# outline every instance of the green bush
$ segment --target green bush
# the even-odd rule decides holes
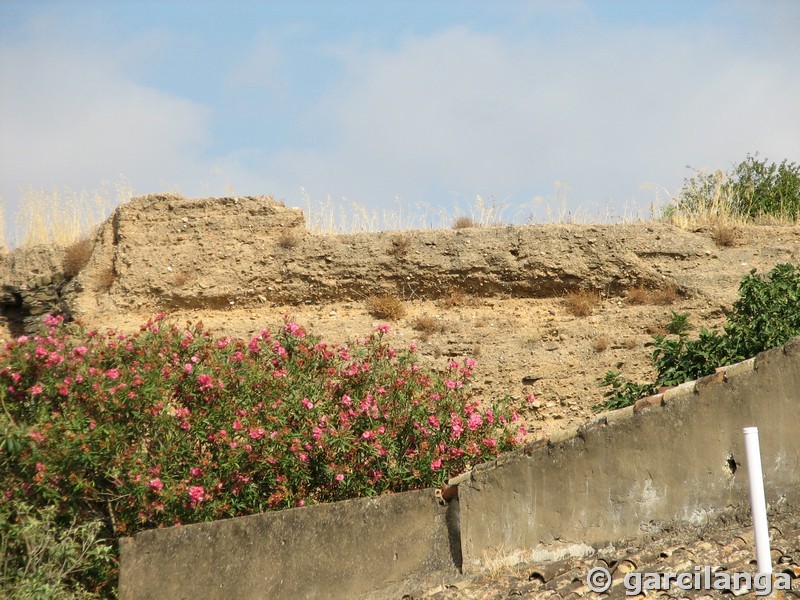
[[[25,501],[0,503],[0,583],[0,594],[4,598],[23,600],[68,600],[97,598],[98,596],[71,582],[76,576],[91,571],[96,571],[113,562],[111,544],[98,537],[104,526],[100,519],[91,520],[79,525],[73,524],[59,525],[55,505],[36,509]]]
[[[793,337],[800,336],[800,265],[779,264],[765,276],[758,276],[754,269],[741,281],[738,298],[721,332],[702,329],[697,339],[689,339],[688,332],[691,328],[687,314],[673,312],[673,317],[668,329],[672,336],[654,335],[652,344],[654,348],[651,359],[658,372],[657,380],[652,384],[632,384],[614,372],[608,372],[600,385],[611,388],[605,395],[607,400],[595,408],[609,410],[629,405],[661,386],[672,386],[713,373],[716,368],[742,361],[763,351],[783,344]]]
[[[800,165],[784,161],[778,164],[758,159],[758,154],[749,156],[727,173],[717,171],[710,173],[699,172],[685,180],[674,204],[668,206],[665,212],[668,217],[679,214],[690,217],[730,217],[747,220],[756,220],[768,218],[792,222],[800,221]]]
[[[22,502],[41,508],[54,506],[60,527],[81,526],[100,518],[106,524],[100,538],[110,540],[148,528],[206,521],[310,504],[439,485],[467,467],[511,448],[526,433],[507,406],[478,405],[467,392],[474,361],[451,361],[440,371],[421,367],[414,346],[402,351],[389,347],[384,338],[389,326],[379,325],[373,335],[350,346],[328,345],[290,321],[274,336],[266,329],[248,341],[213,337],[199,324],[182,329],[164,326],[159,317],[135,335],[90,331],[63,325],[61,317],[48,317],[49,336],[21,337],[5,346],[0,365],[0,493],[0,502],[15,507]],[[98,564],[92,569],[69,574],[70,585],[79,579],[90,592],[114,593],[115,571]]]

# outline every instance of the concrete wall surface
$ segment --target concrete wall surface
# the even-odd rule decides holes
[[[433,489],[313,506],[207,523],[147,531],[122,540],[119,591],[121,600],[172,599],[287,599],[398,597],[420,585],[434,585],[457,575],[447,525],[448,507],[438,506]]]
[[[600,415],[571,434],[537,443],[476,468],[459,486],[461,537],[464,573],[481,569],[487,549],[528,549],[557,540],[599,544],[659,531],[665,524],[677,522],[700,525],[722,512],[749,506],[749,493],[742,427],[758,426],[767,503],[773,506],[784,504],[800,505],[800,337],[787,344],[715,374],[639,401],[636,406]]]

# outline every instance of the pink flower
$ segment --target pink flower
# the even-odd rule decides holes
[[[441,458],[437,458],[437,459],[431,462],[430,467],[433,470],[439,470],[442,466],[442,462]]]
[[[205,489],[201,486],[190,486],[188,490],[188,494],[190,498],[190,504],[192,508],[205,500]]]
[[[180,423],[180,428],[184,430],[185,431],[189,431],[191,427],[191,425],[189,422],[185,421],[184,421]]]
[[[199,477],[203,474],[202,473],[201,469],[198,467],[194,467],[189,470],[192,477]]]
[[[306,409],[310,410],[313,409],[314,405],[308,398],[304,398],[301,402],[302,406]]]
[[[387,324],[379,324],[374,327],[375,330],[382,334],[388,333],[391,329],[389,325]]]
[[[429,423],[433,428],[438,429],[440,428],[440,423],[438,419],[435,415],[431,415],[427,418]]]
[[[371,440],[374,436],[374,435],[372,431],[367,430],[363,432],[361,437],[366,440]]]
[[[42,385],[39,383],[37,383],[31,387],[30,390],[31,395],[38,395],[42,394],[44,390]]]
[[[290,322],[285,324],[284,329],[287,332],[296,337],[301,338],[305,337],[305,332],[301,326],[294,322]]]
[[[213,387],[212,379],[210,375],[204,374],[198,375],[198,381],[201,386],[201,390],[209,389]]]
[[[454,381],[449,379],[444,382],[444,385],[449,389],[454,389],[457,387],[457,383]]]
[[[41,433],[37,432],[31,432],[29,433],[28,433],[27,437],[39,443],[43,442],[44,441],[44,437]]]
[[[483,422],[482,418],[479,413],[473,412],[469,417],[467,423],[468,428],[472,431],[474,431],[480,427]]]
[[[341,473],[337,473],[339,474],[336,474],[335,479],[338,483],[339,482],[343,481],[345,476]]]
[[[454,413],[451,413],[451,420],[450,424],[452,432],[450,437],[453,439],[457,439],[463,432],[462,420]]]
[[[264,429],[259,427],[260,428],[249,428],[249,437],[254,440],[260,439],[264,437],[266,433]]]
[[[51,367],[59,365],[64,361],[64,357],[56,352],[51,352],[46,363],[46,367]]]
[[[119,378],[121,374],[119,370],[120,369],[113,368],[106,371],[105,376],[110,379],[115,380]]]
[[[194,366],[190,363],[186,363],[184,366],[184,371],[186,374],[190,374],[193,372]]]
[[[45,325],[50,327],[54,327],[63,322],[64,317],[60,315],[56,316],[48,314],[43,319]]]
[[[164,486],[163,482],[157,477],[148,481],[148,485],[151,490],[155,492],[161,492]]]
[[[235,420],[232,426],[233,430],[238,431],[242,430],[242,426],[239,420]]]

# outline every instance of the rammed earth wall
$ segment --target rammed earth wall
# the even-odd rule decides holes
[[[549,297],[580,287],[617,293],[635,285],[661,286],[672,283],[641,257],[666,256],[670,261],[710,253],[709,241],[665,224],[597,225],[551,225],[371,233],[339,235],[312,234],[307,231],[302,210],[285,207],[265,197],[187,199],[167,194],[139,197],[118,208],[101,229],[90,264],[76,280],[75,312],[91,312],[98,303],[109,302],[118,307],[143,308],[209,308],[267,302],[286,304],[362,298],[372,293],[391,292],[406,298],[436,298],[447,294],[453,286],[479,296],[506,294],[523,297]],[[106,281],[108,272],[114,273],[111,289],[98,289],[96,281]]]
[[[457,477],[459,499],[440,507],[430,490],[295,509],[289,511],[141,533],[123,543],[120,589],[121,600],[148,598],[369,598],[399,597],[426,583],[456,579],[456,564],[462,562],[465,573],[483,569],[486,551],[499,549],[525,560],[542,554],[542,546],[558,540],[560,547],[580,548],[657,532],[673,524],[700,526],[722,514],[748,512],[749,494],[742,428],[756,425],[759,429],[767,501],[770,506],[800,507],[800,343],[798,339],[713,375],[637,402],[637,406],[604,414],[571,433],[537,442]]]

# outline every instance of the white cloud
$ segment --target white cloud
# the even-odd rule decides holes
[[[126,75],[122,63],[126,57],[124,50],[116,54],[108,47],[81,45],[78,39],[59,36],[51,31],[43,31],[34,39],[21,45],[5,44],[1,49],[4,90],[0,97],[0,121],[3,133],[0,145],[0,161],[6,174],[14,174],[2,180],[2,195],[8,202],[18,198],[18,186],[93,188],[105,180],[115,180],[123,173],[138,191],[156,191],[165,182],[176,183],[191,173],[204,171],[197,158],[208,141],[208,110],[201,105],[137,83]]]
[[[651,181],[674,193],[687,173],[685,165],[727,168],[755,150],[770,159],[800,161],[800,124],[795,104],[800,92],[792,53],[773,47],[741,47],[738,33],[713,26],[662,28],[600,29],[596,23],[585,23],[557,39],[510,40],[499,34],[479,33],[458,27],[429,36],[406,39],[396,50],[365,53],[341,52],[347,63],[347,76],[320,102],[310,120],[337,120],[336,149],[323,155],[310,150],[280,153],[268,165],[289,179],[302,181],[316,193],[351,197],[368,204],[387,205],[396,194],[413,203],[427,193],[429,201],[439,201],[443,191],[455,190],[467,198],[482,194],[524,203],[537,194],[551,194],[556,180],[569,182],[572,206],[601,207],[608,198],[620,208],[633,197],[644,207],[655,195],[641,186]]]

